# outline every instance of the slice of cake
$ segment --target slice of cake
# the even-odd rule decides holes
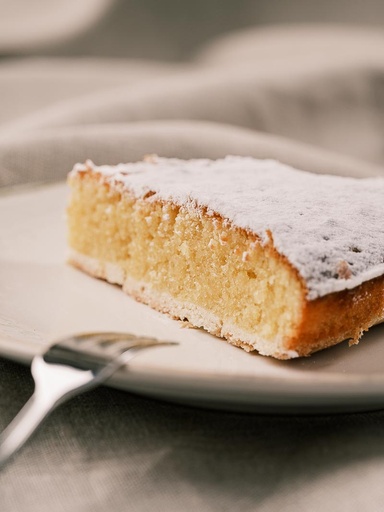
[[[248,351],[256,350],[261,354],[283,359],[304,356],[347,339],[357,342],[363,331],[384,319],[384,178],[356,179],[307,173],[270,160],[230,157],[220,160],[181,160],[150,157],[143,162],[114,166],[95,166],[91,161],[76,165],[68,178],[72,190],[68,213],[70,262],[92,275],[123,286],[125,292],[156,309],[224,338]]]

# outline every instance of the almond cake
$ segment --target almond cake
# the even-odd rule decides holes
[[[187,160],[170,159],[151,156],[141,162],[98,167],[90,161],[75,166],[68,179],[71,191],[68,213],[70,262],[91,275],[121,285],[126,293],[158,310],[202,328],[246,350],[281,359],[305,356],[346,339],[357,342],[364,331],[384,318],[384,178],[357,179],[307,173],[272,160],[259,160],[247,157],[228,157],[214,161],[205,159]]]

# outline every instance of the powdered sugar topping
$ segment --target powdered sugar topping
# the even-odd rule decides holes
[[[313,174],[297,170],[273,160],[261,160],[245,157],[229,157],[214,161],[203,159],[185,161],[181,160],[152,157],[146,161],[115,166],[96,166],[88,160],[84,166],[78,165],[73,169],[74,173],[91,169],[101,174],[112,186],[116,184],[123,185],[138,197],[142,197],[150,191],[156,193],[146,200],[164,199],[193,207],[206,207],[226,218],[233,224],[256,233],[264,243],[268,241],[268,232],[272,232],[275,248],[287,258],[305,280],[310,300],[341,290],[353,288],[365,281],[384,274],[384,178],[357,179]]]

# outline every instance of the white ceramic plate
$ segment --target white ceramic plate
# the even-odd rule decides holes
[[[3,194],[0,200],[0,355],[28,364],[35,353],[40,352],[54,340],[66,334],[99,330],[125,331],[179,342],[178,346],[158,348],[143,352],[132,361],[130,368],[117,374],[110,384],[126,390],[187,404],[246,411],[293,413],[336,412],[367,410],[384,407],[384,326],[377,326],[365,335],[360,345],[349,348],[346,342],[308,358],[283,362],[247,353],[199,330],[183,328],[181,323],[172,320],[131,299],[122,292],[120,288],[92,278],[66,264],[65,219],[66,185],[60,184]]]

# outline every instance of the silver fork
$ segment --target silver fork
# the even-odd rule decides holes
[[[104,382],[117,370],[133,358],[138,351],[150,347],[177,344],[172,342],[161,342],[153,338],[139,337],[124,333],[101,332],[77,335],[66,338],[53,345],[42,355],[34,357],[32,363],[31,370],[35,383],[34,393],[15,418],[0,436],[0,468],[20,449],[50,412],[56,407],[68,399],[82,392],[90,389]]]

